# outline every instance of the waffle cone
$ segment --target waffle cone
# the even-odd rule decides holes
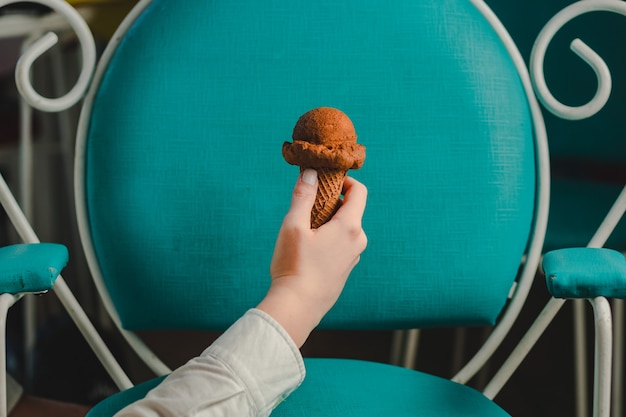
[[[341,204],[340,198],[343,186],[344,179],[348,170],[328,168],[317,168],[318,180],[318,189],[315,202],[311,214],[311,224],[312,228],[317,228],[328,222],[339,208]]]

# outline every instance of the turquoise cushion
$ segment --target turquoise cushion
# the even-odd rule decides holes
[[[86,417],[112,417],[117,412],[126,406],[144,397],[150,390],[158,385],[166,376],[161,376],[136,385],[131,388],[110,396],[100,402],[90,409]]]
[[[272,412],[272,417],[310,417],[319,416],[364,417],[368,416],[419,417],[500,417],[509,415],[493,402],[474,389],[436,376],[385,364],[352,360],[330,359],[306,359],[307,375],[303,384]],[[111,397],[99,404],[89,412],[88,417],[109,417],[127,404],[145,396],[146,392],[161,380],[157,379]]]
[[[31,244],[18,244],[0,248],[0,292],[13,294],[22,293],[33,293],[44,292],[52,289],[57,278],[68,261],[68,251],[66,247],[60,244],[52,243],[33,243]]]
[[[301,113],[318,106],[338,107],[351,117],[367,155],[363,169],[350,173],[367,184],[370,194],[363,224],[370,242],[338,303],[321,325],[332,328],[391,328],[494,323],[504,306],[528,240],[534,209],[535,185],[532,125],[524,92],[512,62],[495,32],[470,2],[458,0],[398,1],[368,0],[172,2],[155,0],[135,22],[118,46],[97,89],[85,149],[86,203],[95,250],[107,285],[126,329],[176,327],[217,329],[227,327],[263,297],[269,285],[269,268],[274,242],[299,170],[283,161],[280,149]]]
[[[509,415],[493,402],[474,389],[439,377],[403,368],[385,364],[352,360],[330,359],[310,359],[306,361],[307,373],[306,379],[298,389],[273,411],[272,417],[324,416],[359,417],[370,416],[419,417],[492,417]]]
[[[621,252],[605,248],[569,248],[551,251],[545,254],[542,264],[549,292],[556,298],[591,298],[599,296],[614,298],[626,298],[626,260]]]

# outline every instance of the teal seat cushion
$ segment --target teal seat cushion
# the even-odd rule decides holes
[[[68,250],[64,245],[53,243],[33,243],[31,244],[19,244],[7,246],[0,248],[0,292],[13,294],[22,293],[33,293],[44,292],[52,289],[57,278],[68,261]]]
[[[100,402],[90,409],[86,417],[112,417],[117,412],[126,406],[144,397],[150,390],[158,385],[166,376],[155,378],[142,383],[138,384],[131,388],[110,396]]]
[[[503,417],[509,415],[496,404],[472,388],[435,376],[395,366],[372,362],[338,359],[306,359],[307,375],[303,384],[272,412],[272,417],[329,417],[333,416],[350,417],[382,416],[405,417]],[[148,390],[157,384],[160,380],[154,380],[109,398],[95,407],[87,417],[111,417],[113,413],[129,403],[143,397]]]
[[[308,359],[306,362],[307,374],[305,381],[296,391],[274,410],[272,417],[328,416],[357,417],[370,416],[419,417],[451,417],[466,416],[484,417],[509,416],[501,408],[474,389],[442,378],[408,369],[380,363],[338,359]]]
[[[124,326],[129,329],[183,328],[224,329],[261,300],[267,290],[272,249],[299,170],[285,162],[280,151],[301,114],[319,105],[341,108],[352,120],[368,156],[362,169],[349,173],[369,186],[368,204],[363,223],[370,242],[337,304],[321,324],[329,328],[398,328],[493,324],[502,312],[528,242],[535,201],[535,160],[532,122],[523,88],[513,63],[497,34],[471,3],[463,0],[401,0],[391,4],[382,0],[328,0],[181,2],[155,0],[145,9],[119,43],[96,87],[84,151],[87,216],[100,270]]]

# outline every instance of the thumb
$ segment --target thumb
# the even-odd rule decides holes
[[[317,172],[313,169],[306,169],[301,172],[292,194],[291,206],[289,210],[288,215],[292,220],[300,223],[307,224],[310,228],[311,212],[315,199],[318,185],[317,176]]]

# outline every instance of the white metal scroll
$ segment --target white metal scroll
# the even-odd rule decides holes
[[[59,98],[49,98],[41,96],[33,87],[30,80],[31,67],[36,60],[58,42],[58,36],[52,32],[47,33],[37,40],[33,42],[31,46],[24,51],[16,66],[15,79],[18,90],[26,102],[32,107],[45,112],[57,112],[65,110],[78,102],[84,95],[88,87],[95,68],[96,58],[96,50],[94,38],[86,22],[74,8],[66,2],[61,0],[36,0],[31,2],[49,7],[66,19],[68,23],[75,32],[80,44],[82,59],[82,67],[76,83],[69,92]],[[18,2],[9,0],[0,0],[0,8]]]

